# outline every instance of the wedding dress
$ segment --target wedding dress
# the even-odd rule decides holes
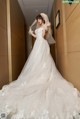
[[[45,40],[42,36],[43,27],[39,27],[41,28],[37,28],[35,31],[37,37],[35,41],[32,51],[29,56],[28,59],[25,64],[22,71],[19,76],[17,80],[14,81],[7,85],[4,85],[0,91],[0,119],[80,119],[80,99],[79,95],[80,95],[79,91],[69,82],[64,79],[57,69],[50,53],[50,50],[49,45],[46,39]]]

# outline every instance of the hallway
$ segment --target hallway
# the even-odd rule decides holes
[[[50,20],[52,28],[52,32],[53,36],[56,41],[56,44],[54,44],[50,45],[51,54],[55,62],[58,69],[64,78],[74,84],[75,87],[80,90],[80,25],[80,6],[79,2],[73,3],[72,4],[68,3],[64,3],[64,0],[38,0],[0,0],[0,48],[0,89],[1,89],[3,85],[7,84],[17,79],[29,55],[33,47],[35,40],[33,37],[29,36],[28,31],[29,27],[34,20],[37,14],[38,14],[42,12],[47,13]]]

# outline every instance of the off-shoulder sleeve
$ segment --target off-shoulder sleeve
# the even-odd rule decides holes
[[[46,24],[43,26],[43,29],[46,31],[48,31],[48,28]]]

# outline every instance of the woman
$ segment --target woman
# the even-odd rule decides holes
[[[64,79],[58,71],[57,69],[50,53],[50,50],[49,45],[46,39],[45,38],[46,34],[51,35],[48,31],[50,27],[50,25],[49,20],[47,23],[44,17],[40,15],[39,15],[38,15],[35,20],[38,25],[38,28],[36,28],[35,33],[31,29],[33,25],[30,27],[29,34],[36,38],[35,45],[34,43],[33,49],[28,58],[27,62],[26,62],[22,71],[17,80],[13,82],[8,85],[3,86],[2,90],[0,92],[0,116],[1,116],[5,119],[80,119],[80,99],[78,90],[70,83]]]
[[[44,25],[47,29],[44,30],[47,30],[46,39],[48,41],[49,44],[53,44],[56,43],[53,37],[52,38],[51,23],[49,22],[48,16],[45,13],[40,13],[39,15],[36,16],[36,18],[30,27],[29,32],[33,37],[35,37],[32,30],[32,28],[37,23],[36,27],[38,28],[42,23],[41,24],[39,22],[37,23],[37,18],[42,19],[43,23],[45,23]],[[41,17],[42,17],[42,18]]]

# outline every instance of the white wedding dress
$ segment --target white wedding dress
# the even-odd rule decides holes
[[[50,49],[47,40],[42,37],[42,33],[43,27],[41,27],[35,30],[36,34],[37,37],[33,48],[32,51],[29,56],[28,59],[25,64],[22,71],[17,80],[14,81],[7,85],[4,85],[0,91],[0,119],[80,119],[80,92],[70,83],[63,78],[57,69],[50,53]]]

